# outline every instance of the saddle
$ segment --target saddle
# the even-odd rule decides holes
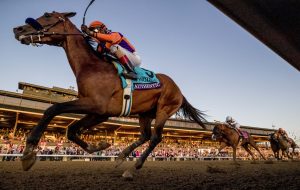
[[[227,124],[226,124],[228,127],[236,131],[239,135],[241,137],[244,139],[248,139],[249,137],[249,133],[246,131],[238,130],[238,129]]]
[[[136,80],[132,80],[132,89],[130,90],[140,90],[153,89],[160,88],[161,86],[161,84],[159,80],[154,72],[140,67],[135,67],[134,69],[138,77]],[[122,88],[124,89],[126,88],[128,84],[127,85],[126,79],[122,74],[125,69],[121,63],[113,56],[109,54],[104,54],[104,59],[109,62],[114,64],[115,68],[116,68],[122,84]]]
[[[240,130],[242,131],[240,131],[241,133],[242,138],[247,139],[249,138],[249,133],[245,131]]]

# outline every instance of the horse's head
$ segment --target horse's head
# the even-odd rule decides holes
[[[66,37],[65,32],[66,34],[67,30],[66,21],[68,21],[68,17],[72,17],[76,14],[75,12],[61,13],[55,12],[50,13],[46,13],[37,19],[27,18],[25,22],[26,24],[21,26],[15,27],[13,30],[16,39],[22,43],[27,45],[39,43],[40,44],[46,44],[51,45],[60,46]]]
[[[276,141],[277,141],[277,137],[275,132],[270,134],[269,135],[269,140]]]
[[[217,123],[213,129],[212,134],[212,139],[215,140],[222,138],[223,134],[224,134],[223,132],[226,126],[224,126],[226,125],[222,123],[218,123],[218,125]]]

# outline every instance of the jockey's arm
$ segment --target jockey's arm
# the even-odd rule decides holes
[[[235,128],[240,129],[240,124],[239,123],[235,123],[234,126]]]
[[[100,41],[105,42],[106,42],[110,43],[115,44],[119,41],[121,40],[121,36],[117,33],[105,34],[100,33],[96,33],[95,32],[94,37]]]

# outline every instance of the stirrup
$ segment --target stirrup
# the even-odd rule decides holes
[[[127,73],[123,72],[122,74],[125,78],[132,79],[136,80],[138,78],[136,73],[132,72]]]

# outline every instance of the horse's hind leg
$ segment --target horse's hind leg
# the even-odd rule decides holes
[[[156,119],[154,128],[153,132],[151,136],[149,145],[145,151],[143,152],[141,156],[137,161],[135,165],[135,168],[138,169],[142,168],[143,165],[145,161],[148,156],[157,145],[158,144],[162,141],[162,136],[163,128],[165,124],[166,120],[171,116],[165,114],[164,112],[160,112],[162,113],[158,113]]]
[[[250,143],[253,148],[255,148],[263,159],[266,160],[265,156],[261,153],[259,149],[255,144],[254,142],[252,143]]]
[[[68,139],[74,142],[86,151],[91,154],[91,153],[105,149],[109,147],[111,145],[106,142],[101,142],[97,145],[94,145],[88,144],[81,139],[79,137],[80,132],[85,129],[87,129],[98,124],[107,120],[109,118],[107,117],[103,117],[97,114],[89,114],[77,122],[69,126],[67,130],[67,135]]]
[[[242,146],[251,156],[254,161],[255,159],[255,158],[253,154],[250,150],[247,143],[245,144],[242,145]]]
[[[133,172],[134,172],[138,169],[142,168],[143,165],[146,159],[151,152],[157,145],[162,139],[162,134],[164,125],[167,119],[163,119],[161,120],[156,118],[155,126],[153,132],[151,136],[149,145],[145,151],[142,154],[135,164],[135,166],[134,167],[130,169],[125,171],[122,176],[129,179],[133,178]]]
[[[147,141],[150,140],[151,134],[151,124],[152,120],[148,115],[144,114],[140,114],[139,121],[140,128],[141,134],[140,138],[136,141],[134,142],[122,151],[122,153],[118,156],[117,161],[117,163],[115,167],[117,167],[122,164],[125,159],[133,150]]]

